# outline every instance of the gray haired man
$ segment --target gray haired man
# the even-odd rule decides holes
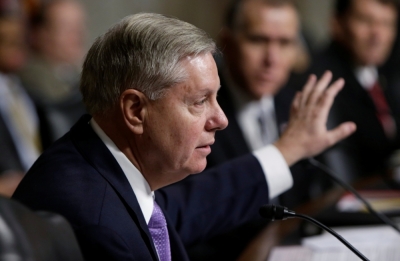
[[[182,180],[190,174],[201,172],[206,167],[206,157],[210,152],[210,146],[214,141],[215,132],[227,127],[227,120],[215,99],[220,85],[216,67],[212,55],[215,51],[215,44],[203,31],[187,23],[157,14],[137,14],[124,19],[95,41],[87,56],[82,73],[81,90],[88,110],[93,116],[86,115],[62,138],[43,154],[31,169],[15,192],[14,197],[33,209],[51,210],[63,214],[73,225],[86,260],[188,260],[183,246],[206,239],[252,218],[257,214],[259,206],[267,202],[269,186],[278,181],[270,181],[262,168],[269,159],[263,157],[265,152],[278,154],[277,168],[286,168],[298,160],[318,153],[354,131],[354,124],[346,123],[331,131],[325,129],[325,120],[334,97],[343,85],[342,79],[326,88],[332,76],[328,72],[318,81],[312,76],[294,102],[292,117],[286,132],[275,144],[188,179]],[[292,178],[288,175],[279,181],[285,187],[290,187]]]

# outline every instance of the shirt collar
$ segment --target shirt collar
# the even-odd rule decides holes
[[[261,136],[258,119],[262,110],[263,117],[270,123],[265,127],[267,127],[271,144],[277,139],[279,135],[275,114],[274,96],[269,95],[265,95],[259,100],[253,98],[242,88],[236,84],[232,78],[227,66],[223,66],[221,72],[227,86],[228,86],[231,93],[233,102],[236,112],[236,118],[240,127],[241,127],[245,139],[251,150],[255,150],[264,146]]]
[[[259,100],[251,98],[251,97],[244,89],[239,87],[234,81],[231,76],[226,65],[222,69],[222,74],[226,83],[230,90],[232,94],[234,102],[235,109],[238,111],[249,110],[250,107],[259,109],[268,110],[273,104],[273,96],[269,95],[265,95]]]
[[[151,216],[153,211],[154,203],[155,196],[153,191],[151,191],[149,184],[140,172],[130,160],[126,156],[104,132],[92,117],[90,123],[93,129],[103,142],[117,161],[127,178],[133,190],[145,219],[148,225]]]
[[[355,75],[358,81],[364,89],[368,90],[373,87],[378,78],[378,72],[376,67],[372,66],[365,66],[361,67],[357,67],[355,70]]]

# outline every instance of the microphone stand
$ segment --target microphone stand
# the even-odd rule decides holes
[[[357,197],[366,207],[370,213],[374,215],[380,220],[384,223],[390,226],[394,229],[400,234],[400,230],[395,223],[391,220],[385,215],[379,212],[375,211],[369,203],[369,202],[364,199],[355,189],[337,177],[334,172],[325,165],[318,161],[313,158],[309,158],[308,161],[314,166],[320,169],[332,179],[337,183],[343,187]]]
[[[268,219],[272,221],[277,220],[284,220],[288,218],[298,217],[304,219],[313,223],[318,226],[327,231],[334,236],[351,250],[355,254],[361,259],[365,261],[369,261],[370,260],[366,257],[359,251],[341,236],[333,230],[320,222],[306,215],[298,214],[291,210],[288,210],[286,207],[273,205],[265,205],[261,207],[259,212],[262,217]]]
[[[300,214],[296,214],[296,213],[292,216],[304,219],[311,222],[324,229],[334,236],[339,240],[345,245],[354,253],[361,259],[365,261],[369,261],[370,260],[366,257],[359,251],[354,247],[346,240],[341,236],[333,230],[327,226],[316,220],[308,216]]]

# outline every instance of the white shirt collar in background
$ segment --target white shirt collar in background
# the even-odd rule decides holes
[[[236,117],[239,125],[244,135],[245,140],[252,151],[261,148],[266,145],[274,142],[278,139],[279,135],[276,119],[274,100],[273,96],[265,96],[258,100],[251,99],[249,95],[241,88],[235,84],[226,68],[223,71],[224,78],[230,89],[232,94],[235,108],[237,112]],[[264,122],[268,122],[266,129],[268,139],[267,144],[264,144],[260,127],[259,126],[258,118],[262,109],[263,111]]]
[[[378,78],[378,72],[376,67],[372,66],[365,66],[363,67],[357,67],[355,70],[355,75],[358,81],[364,89],[368,90],[371,89],[377,80]]]

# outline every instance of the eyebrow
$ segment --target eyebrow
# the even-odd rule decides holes
[[[206,89],[202,91],[201,90],[202,95],[206,94],[210,94],[214,92],[209,88]],[[219,85],[217,90],[216,93],[218,93],[221,88],[221,85]]]

